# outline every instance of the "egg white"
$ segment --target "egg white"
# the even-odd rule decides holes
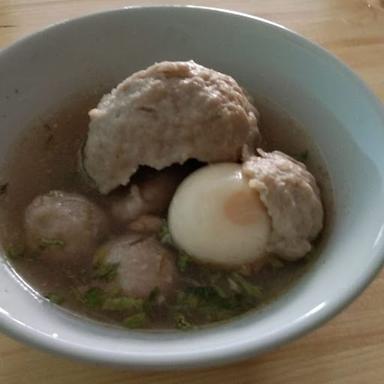
[[[249,188],[247,179],[242,173],[240,164],[230,163],[221,163],[203,167],[191,174],[179,186],[173,198],[169,209],[168,218],[170,232],[175,244],[198,261],[230,267],[243,265],[257,261],[265,256],[266,247],[271,230],[271,222],[265,207],[260,200],[257,192]]]

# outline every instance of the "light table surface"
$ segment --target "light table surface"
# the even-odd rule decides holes
[[[247,361],[218,368],[190,371],[162,373],[143,373],[113,369],[71,361],[32,349],[4,336],[0,336],[0,384],[174,384],[178,383],[247,384],[255,383],[266,384],[321,384],[325,383],[346,384],[384,384],[384,273],[382,272],[360,298],[338,316],[318,330],[292,343],[262,356]],[[20,38],[47,25],[84,14],[131,5],[170,4],[190,4],[226,8],[255,15],[272,20],[294,30],[328,49],[340,58],[362,77],[371,89],[384,101],[384,0],[215,0],[211,1],[187,0],[141,1],[97,0],[0,0],[0,48],[8,45]]]

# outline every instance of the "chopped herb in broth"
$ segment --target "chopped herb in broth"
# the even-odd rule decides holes
[[[123,321],[123,326],[134,329],[141,328],[145,328],[146,324],[148,323],[148,319],[146,314],[143,312],[139,313],[137,313],[133,315],[126,317]]]
[[[167,244],[172,246],[173,244],[172,238],[167,224],[165,220],[164,220],[159,234],[159,238],[162,243],[167,245]]]
[[[44,297],[53,303],[59,305],[63,304],[65,300],[63,296],[59,294],[53,293],[49,293]]]
[[[6,248],[5,251],[6,254],[9,259],[14,260],[23,257],[25,253],[25,249],[24,245],[11,245]]]
[[[189,330],[193,328],[193,326],[186,318],[182,313],[177,313],[175,316],[176,329],[177,328],[181,330]]]
[[[88,289],[80,299],[85,305],[91,308],[102,308],[103,305],[106,299],[106,294],[101,288],[97,287],[93,287]]]
[[[189,255],[182,251],[178,251],[179,253],[177,261],[177,265],[180,272],[185,272],[191,262],[191,259]]]
[[[48,239],[42,238],[40,241],[39,247],[42,251],[43,250],[49,247],[64,247],[65,243],[63,240],[55,239]]]
[[[118,264],[110,263],[97,263],[94,265],[93,272],[93,276],[97,279],[105,280],[108,281],[113,280],[116,276]]]

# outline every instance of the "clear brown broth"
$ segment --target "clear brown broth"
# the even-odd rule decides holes
[[[3,179],[7,181],[7,191],[0,198],[0,233],[5,248],[10,244],[23,244],[23,218],[25,209],[34,197],[52,190],[60,190],[82,194],[103,207],[108,197],[102,196],[87,183],[78,173],[78,153],[86,137],[88,126],[88,110],[96,104],[100,95],[73,97],[66,107],[54,113],[45,121],[28,128],[14,147],[4,168]],[[310,256],[298,262],[287,264],[282,268],[265,268],[251,278],[263,289],[263,299],[254,304],[254,308],[259,308],[283,293],[299,280],[300,276],[314,263],[326,239],[332,215],[332,193],[328,175],[319,151],[300,125],[281,110],[268,101],[259,98],[257,104],[261,113],[261,129],[264,141],[263,148],[267,150],[279,149],[295,157],[307,154],[305,163],[317,179],[321,189],[326,211],[326,228]],[[10,261],[13,267],[20,277],[43,296],[55,292],[64,298],[63,306],[72,311],[107,323],[121,324],[122,313],[108,313],[85,306],[79,302],[73,294],[71,287],[87,287],[92,283],[89,269],[82,267],[67,267],[47,265],[27,255]],[[154,320],[148,328],[173,328],[160,309]],[[115,236],[124,230],[116,223],[112,228],[111,236]]]

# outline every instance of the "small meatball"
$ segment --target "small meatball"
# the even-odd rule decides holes
[[[151,237],[143,239],[138,236],[129,236],[112,241],[104,246],[102,252],[103,260],[98,259],[97,263],[113,264],[117,264],[117,283],[120,289],[128,296],[135,298],[146,298],[157,287],[164,296],[172,294],[175,288],[177,280],[177,271],[173,253],[162,245],[155,237]]]
[[[111,210],[113,216],[118,220],[122,222],[128,222],[136,219],[140,216],[146,214],[152,214],[159,215],[164,214],[167,210],[174,193],[177,187],[189,170],[178,167],[170,167],[160,171],[146,171],[144,175],[141,175],[129,189],[127,195],[114,199]]]
[[[36,197],[26,209],[24,221],[27,245],[31,251],[37,253],[44,261],[61,262],[72,262],[91,261],[93,253],[98,243],[106,233],[107,227],[107,220],[103,212],[94,204],[82,196],[75,194],[58,191],[52,191],[46,194]]]
[[[192,61],[186,62],[162,62],[133,74],[102,98],[97,107],[89,111],[90,121],[89,130],[84,150],[84,166],[88,175],[94,180],[100,192],[105,194],[121,185],[126,185],[141,164],[160,170],[172,164],[181,164],[192,158],[208,163],[241,160],[242,152],[254,154],[260,139],[258,124],[258,112],[242,89],[233,78],[197,64]]]
[[[201,262],[215,264],[224,267],[237,267],[250,263],[263,263],[266,253],[266,246],[270,235],[271,223],[267,212],[257,193],[248,187],[248,180],[243,176],[240,164],[228,163],[221,163],[204,167],[193,173],[184,180],[176,191],[169,210],[168,218],[169,228],[173,241],[190,256]]]
[[[249,187],[258,192],[261,200],[265,205],[272,220],[272,232],[268,244],[268,251],[286,260],[296,260],[306,255],[312,248],[311,242],[317,237],[323,226],[323,208],[318,187],[315,179],[302,163],[278,151],[267,153],[258,149],[260,157],[253,156],[243,164],[243,172],[249,179]]]
[[[146,203],[142,197],[138,185],[132,185],[129,189],[127,195],[116,199],[112,204],[111,209],[112,216],[116,219],[122,222],[129,222],[148,212],[148,207]]]
[[[159,171],[154,171],[150,174],[139,184],[142,198],[145,201],[148,208],[148,212],[156,214],[161,214],[166,212],[171,201],[175,191],[187,172],[181,167],[170,167]]]
[[[160,231],[162,227],[163,223],[163,221],[160,217],[152,215],[142,215],[137,219],[133,221],[128,225],[128,229],[134,231],[138,232],[151,233],[156,233]]]

